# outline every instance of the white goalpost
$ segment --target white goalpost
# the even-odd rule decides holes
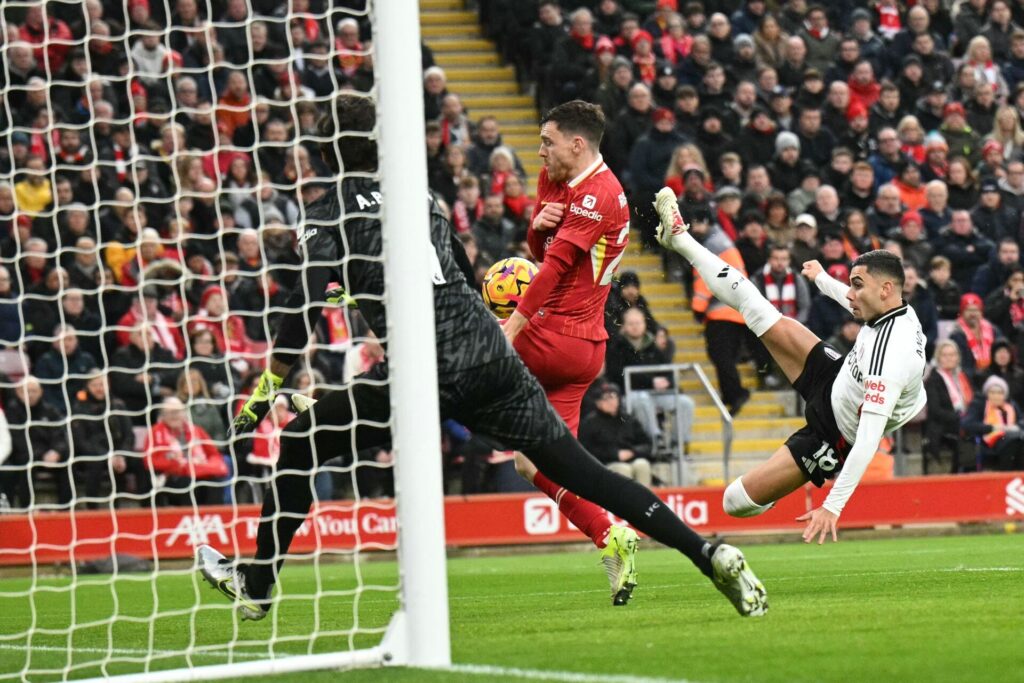
[[[81,38],[59,38],[53,43],[84,51],[88,71],[75,112],[60,111],[61,80],[46,49],[36,72],[46,75],[45,115],[23,120],[11,111],[0,139],[12,161],[10,173],[0,172],[0,192],[25,178],[27,157],[17,158],[20,141],[57,145],[64,129],[79,131],[85,155],[54,155],[44,174],[55,196],[49,209],[18,207],[0,218],[32,223],[32,237],[45,233],[47,267],[78,266],[77,255],[88,252],[101,266],[94,291],[62,279],[52,293],[28,281],[29,234],[15,235],[15,255],[0,257],[20,289],[57,310],[53,331],[31,337],[32,315],[21,314],[20,372],[11,373],[13,353],[0,350],[0,391],[29,406],[32,376],[40,366],[31,349],[52,346],[64,355],[64,376],[41,380],[42,391],[58,385],[64,415],[44,422],[27,406],[25,422],[10,426],[16,454],[39,426],[66,434],[63,460],[7,459],[0,438],[0,486],[8,475],[28,482],[28,500],[0,498],[0,614],[16,614],[0,632],[0,681],[72,680],[160,682],[222,679],[317,670],[384,666],[451,667],[441,445],[436,366],[418,1],[367,0],[366,12],[336,9],[332,0],[277,3],[283,15],[259,17],[257,0],[245,0],[245,19],[231,17],[233,2],[196,1],[204,18],[188,36],[190,50],[200,31],[219,39],[209,66],[176,65],[169,48],[183,27],[169,23],[159,36],[168,56],[160,74],[146,73],[130,52],[151,31],[125,0],[126,33],[113,39],[127,55],[127,75],[104,74],[89,46],[115,23],[112,17],[90,18]],[[230,557],[252,556],[260,493],[272,497],[273,467],[243,475],[229,441],[212,439],[230,468],[222,485],[258,491],[247,505],[231,494],[203,504],[195,487],[183,492],[184,507],[169,525],[165,497],[172,479],[157,471],[143,453],[174,391],[157,391],[149,375],[173,369],[193,396],[191,370],[201,360],[192,324],[207,313],[207,289],[199,309],[194,280],[201,279],[227,299],[240,276],[253,278],[262,307],[241,317],[271,316],[283,307],[272,295],[276,279],[267,274],[282,231],[298,229],[304,210],[292,222],[281,196],[303,200],[303,157],[322,140],[299,124],[303,103],[330,111],[332,97],[294,91],[278,101],[252,96],[247,105],[218,105],[217,88],[231,87],[217,69],[243,74],[253,94],[261,73],[291,73],[302,50],[292,35],[319,24],[332,66],[346,48],[335,39],[341,16],[369,20],[373,39],[361,55],[374,66],[370,93],[376,102],[385,284],[394,492],[394,502],[361,497],[357,469],[387,470],[389,459],[326,468],[350,482],[355,500],[318,502],[296,537],[302,540],[284,571],[273,610],[262,623],[239,622],[228,603],[207,588],[180,548],[209,542]],[[222,264],[236,263],[249,230],[236,223],[239,208],[225,199],[232,171],[217,168],[222,152],[246,157],[257,180],[241,201],[251,201],[261,269],[252,271],[229,265],[193,271],[188,243],[215,244]],[[160,333],[140,368],[121,367],[113,350],[128,347],[115,334],[148,336],[155,325],[146,308],[151,283],[161,287],[160,309],[172,298],[185,309],[165,317],[182,330],[183,353],[173,363],[157,360]],[[76,373],[60,331],[72,323],[66,300],[81,294],[102,323],[98,329],[77,334],[102,349],[98,372]],[[112,248],[130,250],[143,265],[149,227],[158,230],[161,253],[178,252],[181,263],[157,273],[140,266],[133,282],[108,266]],[[97,430],[116,442],[113,417],[132,425],[136,450],[84,455],[82,435]],[[112,129],[144,134],[143,115],[165,120],[151,147],[107,145]],[[215,147],[201,151],[189,135],[175,141],[175,120],[213,121]],[[15,101],[32,102],[39,84],[16,82],[17,42],[0,46]],[[256,134],[248,146],[226,138],[217,116],[224,111],[249,116]],[[153,475],[153,490],[121,492],[115,481],[133,457]],[[78,411],[99,374],[104,378],[106,408],[83,432]],[[149,394],[142,407],[133,409],[109,378],[137,371]],[[283,112],[292,139],[263,141],[260,106]],[[145,77],[168,91],[169,111],[153,112],[131,83]],[[210,90],[211,106],[181,102],[176,89],[182,74]],[[135,163],[166,175],[170,197],[146,196]],[[278,147],[297,175],[291,186],[261,179],[281,172],[260,155]],[[227,36],[237,29],[247,35],[249,59],[241,64],[218,63],[230,49]],[[22,21],[40,2],[16,0],[0,8],[0,27]],[[108,317],[107,303],[120,295],[140,314],[135,326]],[[360,340],[346,311],[344,342],[314,342],[314,352],[353,349]],[[260,31],[285,40],[285,56],[256,56]],[[62,466],[70,479],[71,502],[54,504],[50,490]],[[77,209],[87,213],[93,247],[65,227]],[[175,227],[199,215],[216,216],[218,231],[198,237],[198,226]],[[145,554],[152,568],[129,574],[122,547]],[[110,573],[86,576],[82,558],[112,557]],[[75,207],[61,206],[61,185],[71,176]],[[114,218],[126,227],[115,248],[105,236]],[[244,396],[229,379],[232,392],[215,398],[228,409]],[[128,94],[126,112],[103,104],[121,89]],[[394,550],[398,568],[370,557],[372,550]],[[220,317],[221,339],[232,340],[231,310]],[[103,482],[99,493],[86,493],[85,469]],[[176,0],[159,1],[168,22],[179,14]],[[156,206],[166,223],[146,225],[146,207]],[[195,441],[189,436],[176,446],[191,461]],[[213,182],[188,176],[201,165],[209,176],[212,158]],[[183,400],[184,413],[215,399]],[[133,190],[130,201],[108,191],[116,185]],[[301,266],[284,262],[275,273],[297,273]],[[352,538],[348,545],[331,545],[342,534]],[[211,17],[215,3],[229,14]],[[274,326],[262,321],[270,340]]]

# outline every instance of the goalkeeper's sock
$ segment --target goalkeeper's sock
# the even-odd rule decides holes
[[[672,237],[672,245],[679,253],[692,263],[709,289],[718,299],[741,313],[748,327],[758,337],[764,335],[783,315],[766,299],[752,282],[740,272],[695,240],[688,231]]]
[[[606,538],[611,525],[607,512],[598,506],[587,500],[582,498],[553,482],[542,473],[538,471],[533,480],[533,485],[558,504],[560,512],[575,526],[590,538],[599,549],[603,549],[606,544]]]
[[[712,571],[710,558],[703,552],[708,542],[691,529],[663,502],[649,489],[630,479],[612,472],[589,453],[567,431],[559,439],[535,448],[524,449],[524,454],[548,477],[630,523],[634,528],[656,540],[685,554],[701,572],[710,578]]]

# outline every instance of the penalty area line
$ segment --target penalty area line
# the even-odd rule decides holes
[[[445,667],[439,667],[426,670],[447,671],[461,674],[478,676],[516,678],[527,680],[548,681],[556,681],[562,683],[696,683],[685,679],[671,679],[656,677],[648,677],[631,675],[599,674],[566,671],[531,669],[485,665],[465,664],[455,664]]]

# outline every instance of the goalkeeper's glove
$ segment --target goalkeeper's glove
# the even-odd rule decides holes
[[[333,305],[343,305],[348,308],[358,308],[358,303],[342,286],[337,286],[326,290],[325,294],[327,303]]]
[[[231,430],[232,436],[238,436],[253,430],[266,415],[269,411],[275,395],[282,385],[283,378],[275,375],[268,369],[262,373],[258,384],[232,423]]]

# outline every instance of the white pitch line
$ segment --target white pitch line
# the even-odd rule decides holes
[[[673,679],[646,677],[629,675],[601,674],[596,674],[566,671],[553,671],[484,665],[464,664],[454,664],[448,667],[441,667],[437,670],[470,675],[497,677],[517,678],[529,680],[554,681],[569,683],[694,683],[683,679]]]

